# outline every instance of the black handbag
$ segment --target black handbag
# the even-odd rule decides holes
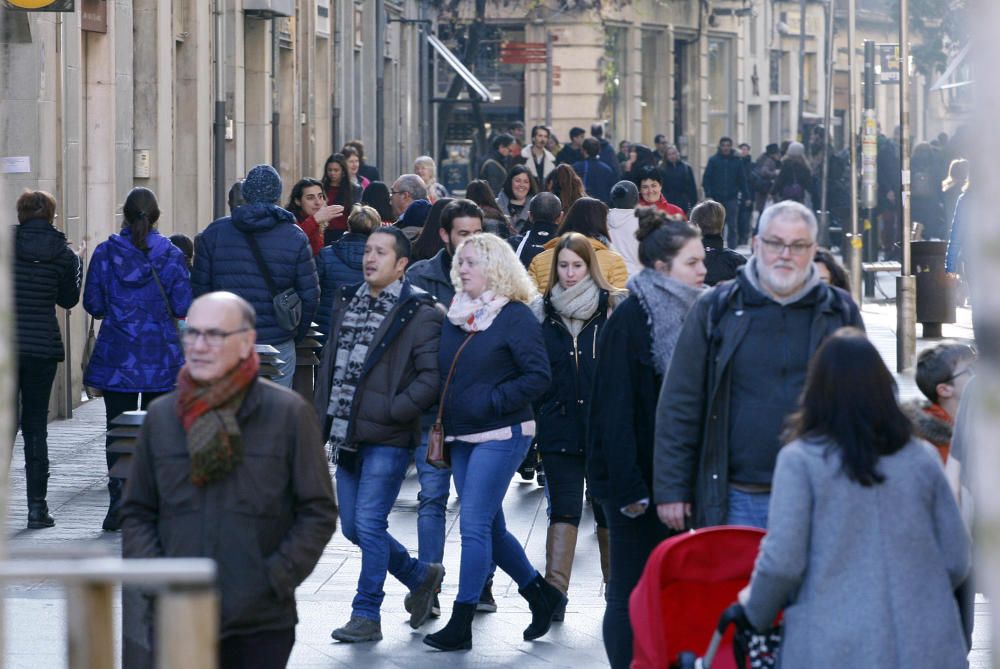
[[[289,288],[283,291],[279,291],[274,282],[273,277],[263,258],[258,243],[253,234],[243,232],[272,296],[272,303],[274,308],[276,323],[278,327],[290,333],[295,332],[302,320],[302,302],[294,288]]]

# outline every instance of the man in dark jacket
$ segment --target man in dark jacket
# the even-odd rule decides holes
[[[847,293],[821,282],[812,261],[816,246],[817,222],[812,212],[799,203],[787,200],[764,210],[754,244],[754,254],[736,280],[719,285],[699,298],[686,318],[658,403],[654,465],[654,497],[661,520],[670,527],[681,531],[692,512],[694,527],[728,524],[766,527],[772,477],[785,418],[796,409],[811,357],[824,339],[842,326],[863,327],[859,311]]]
[[[719,143],[717,153],[709,159],[704,172],[702,183],[705,197],[713,199],[722,204],[726,210],[726,235],[732,249],[738,241],[738,220],[742,200],[748,199],[749,193],[743,161],[734,153],[732,139],[723,136]]]
[[[488,182],[495,196],[501,192],[507,176],[509,158],[512,153],[512,146],[515,142],[514,136],[505,133],[497,135],[492,141],[490,152],[481,164],[478,177]]]
[[[437,359],[443,313],[432,297],[403,278],[410,255],[410,242],[398,228],[389,226],[375,229],[366,241],[364,261],[364,284],[340,289],[335,299],[328,341],[317,376],[315,399],[316,413],[323,418],[337,465],[336,482],[344,535],[362,550],[362,568],[349,622],[331,633],[334,639],[349,643],[381,640],[380,610],[384,596],[383,585],[388,571],[410,589],[411,625],[415,630],[426,621],[445,572],[442,565],[413,559],[405,548],[388,533],[387,522],[419,439],[421,415],[437,400],[439,381]]]
[[[768,197],[780,170],[781,151],[777,144],[772,143],[767,146],[764,153],[758,158],[751,171],[751,180],[748,185],[753,192],[754,201],[754,209],[759,213],[763,211]]]
[[[604,162],[599,158],[601,149],[598,139],[588,138],[584,140],[582,148],[584,159],[574,164],[573,169],[582,180],[586,194],[591,197],[599,199],[606,204],[610,204],[610,192],[617,180],[616,173]]]
[[[602,123],[593,123],[590,130],[592,138],[596,140],[599,144],[599,151],[595,154],[597,158],[611,169],[615,182],[620,175],[621,170],[617,155],[614,148],[611,144],[604,136],[604,128]]]
[[[235,209],[230,217],[221,218],[214,222],[197,238],[194,264],[191,275],[192,290],[196,297],[214,291],[230,291],[247,300],[256,310],[258,343],[271,345],[278,349],[279,368],[283,375],[276,382],[290,388],[295,370],[295,342],[304,338],[316,313],[319,299],[319,282],[312,252],[305,234],[297,225],[294,215],[277,205],[282,192],[282,182],[276,171],[270,165],[259,165],[251,169],[241,188],[246,204]],[[288,329],[288,320],[276,311],[274,298],[290,289],[301,302],[301,316],[295,327]],[[252,241],[259,247],[260,261],[255,256]]]
[[[666,149],[666,158],[660,164],[663,180],[662,192],[667,201],[682,208],[686,215],[690,216],[691,210],[698,201],[698,191],[693,171],[689,164],[681,159],[678,149],[671,144]]]
[[[569,132],[569,137],[570,141],[562,147],[556,156],[556,164],[567,164],[571,166],[583,159],[582,146],[586,133],[585,129],[578,127],[572,127]],[[545,185],[540,183],[541,186]]]
[[[513,237],[508,240],[518,258],[527,270],[533,258],[543,251],[546,244],[556,237],[556,231],[563,217],[562,204],[558,197],[551,193],[541,192],[534,196],[529,204],[529,223],[522,234]]]
[[[221,596],[220,661],[224,667],[284,667],[294,644],[297,617],[294,591],[315,567],[336,526],[337,510],[319,428],[313,409],[298,395],[257,376],[259,361],[256,354],[253,306],[234,294],[216,292],[198,298],[189,308],[184,336],[186,363],[178,378],[178,389],[152,402],[140,432],[123,505],[123,554],[125,558],[207,557],[218,563],[218,588]]]
[[[704,283],[709,286],[713,286],[721,282],[736,278],[740,270],[748,260],[737,251],[726,248],[722,235],[725,219],[725,209],[715,200],[707,200],[698,204],[692,212],[690,222],[702,230],[702,240],[705,250],[705,266],[707,271]]]

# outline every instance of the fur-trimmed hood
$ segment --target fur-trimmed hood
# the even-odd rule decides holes
[[[949,444],[952,438],[953,430],[953,421],[946,420],[947,414],[943,409],[925,400],[913,400],[901,404],[901,408],[914,427],[915,435],[934,444]]]

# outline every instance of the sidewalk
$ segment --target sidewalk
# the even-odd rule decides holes
[[[454,667],[570,667],[577,669],[608,666],[602,643],[603,592],[593,520],[588,507],[581,528],[566,621],[535,643],[521,642],[521,631],[529,622],[528,607],[509,578],[498,570],[494,591],[500,611],[478,616],[474,625],[475,643],[472,652],[442,655],[421,644],[422,635],[439,628],[444,622],[431,621],[418,631],[410,630],[402,604],[405,588],[390,577],[386,582],[382,642],[352,646],[336,644],[328,637],[331,630],[347,621],[360,567],[360,551],[336,533],[316,569],[297,591],[300,621],[290,667],[436,668],[446,662]],[[120,534],[100,531],[107,503],[104,451],[104,404],[98,399],[80,407],[71,420],[53,422],[49,428],[50,458],[53,464],[48,498],[57,526],[47,531],[24,530],[26,512],[21,438],[17,439],[11,474],[11,502],[7,519],[8,549],[22,553],[78,549],[119,554]],[[8,586],[5,595],[5,665],[10,669],[66,666],[65,606],[59,586],[45,581]],[[544,492],[533,482],[523,482],[516,475],[503,505],[510,530],[522,542],[530,559],[539,569],[543,568],[546,521]],[[869,334],[891,369],[895,371],[895,309],[892,303],[874,302],[863,305],[863,314]],[[418,481],[410,472],[389,520],[392,534],[415,553]],[[441,600],[447,617],[457,586],[459,567],[458,505],[453,493],[448,510],[448,535],[445,553],[446,576]],[[986,669],[989,665],[988,614],[985,603],[977,600],[977,627],[970,667]],[[971,341],[971,313],[960,309],[958,323],[944,328],[947,337]],[[910,374],[897,375],[903,400],[920,394]],[[937,343],[917,340],[920,348]]]

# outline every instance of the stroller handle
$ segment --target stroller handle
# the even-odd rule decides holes
[[[708,648],[701,661],[700,669],[710,669],[716,655],[721,644],[726,631],[730,625],[735,625],[738,627],[747,624],[746,617],[743,607],[738,603],[734,603],[727,608],[721,615],[715,631],[712,637]]]

